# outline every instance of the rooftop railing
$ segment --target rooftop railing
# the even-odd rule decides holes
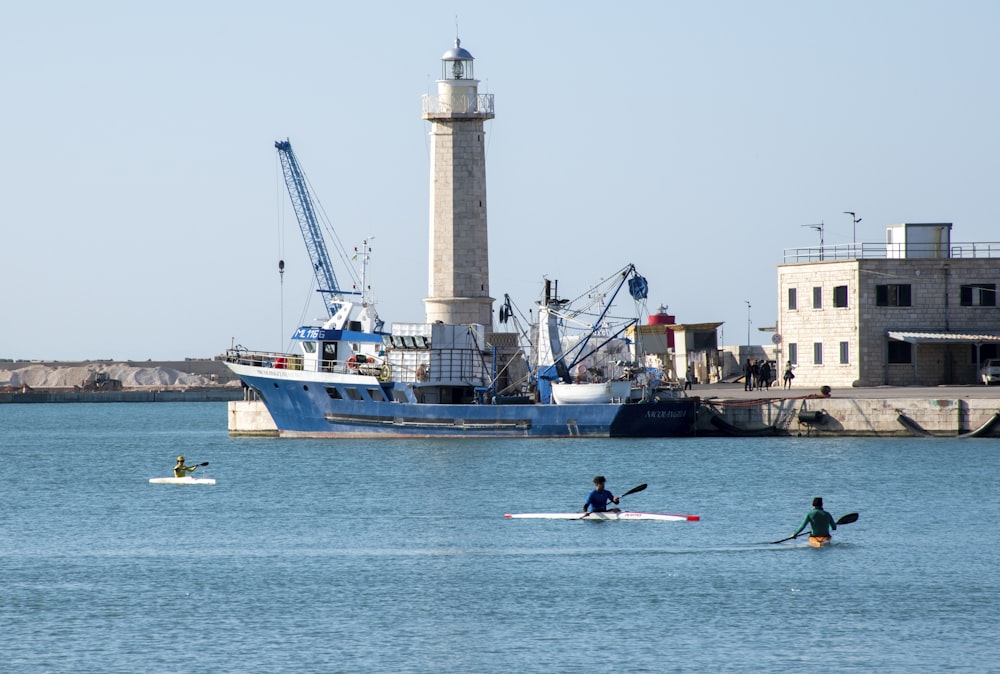
[[[840,261],[860,259],[927,259],[972,258],[1000,258],[1000,242],[953,242],[947,245],[936,243],[859,243],[853,243],[791,248],[784,249],[784,263],[793,263],[827,261]]]

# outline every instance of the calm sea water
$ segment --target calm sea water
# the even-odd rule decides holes
[[[554,672],[1000,671],[1000,573],[996,559],[1000,510],[997,440],[749,439],[422,441],[327,441],[229,438],[224,404],[158,404],[0,405],[0,580],[0,671],[13,672]],[[503,513],[577,510],[598,472],[616,494],[645,481],[650,488],[622,500],[629,509],[698,514],[700,523],[507,521]],[[766,543],[791,534],[817,494],[835,517],[857,510],[860,520],[839,529],[829,550]],[[219,481],[208,487],[150,485],[148,478],[168,475],[179,452],[191,462],[210,461],[203,473]]]

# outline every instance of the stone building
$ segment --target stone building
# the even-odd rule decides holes
[[[1000,243],[951,243],[951,223],[913,223],[888,226],[885,244],[854,243],[840,246],[786,250],[784,263],[778,266],[778,320],[775,340],[779,371],[787,360],[793,364],[794,387],[976,384],[981,361],[1000,356],[1000,309],[997,302],[997,288],[1000,283]]]

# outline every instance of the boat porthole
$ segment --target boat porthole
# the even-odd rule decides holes
[[[278,383],[276,382],[273,383],[274,388],[279,388]]]
[[[308,385],[303,385],[303,389],[304,391],[308,391],[309,389]]]

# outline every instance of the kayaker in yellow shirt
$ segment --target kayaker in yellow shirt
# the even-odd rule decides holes
[[[198,466],[189,466],[185,465],[185,460],[183,456],[177,456],[177,463],[174,468],[174,477],[178,478],[185,477],[190,473],[196,470]]]

